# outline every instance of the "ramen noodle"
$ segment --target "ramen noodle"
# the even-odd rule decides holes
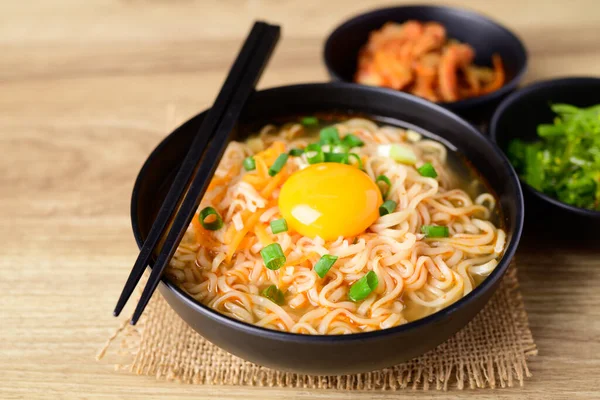
[[[495,222],[500,220],[494,197],[465,165],[460,170],[457,156],[442,144],[409,130],[391,126],[381,126],[367,119],[353,118],[329,124],[310,116],[297,122],[266,126],[245,142],[234,141],[229,144],[195,216],[168,268],[168,276],[193,299],[229,317],[261,327],[300,334],[350,334],[394,327],[429,315],[451,304],[471,292],[496,266],[504,251],[506,234]]]

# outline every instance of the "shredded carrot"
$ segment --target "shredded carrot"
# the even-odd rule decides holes
[[[480,93],[485,94],[490,93],[499,89],[504,84],[505,76],[502,59],[497,53],[492,56],[492,60],[494,68],[494,80],[483,88]]]
[[[256,188],[262,186],[260,185],[264,183],[264,178],[258,176],[253,174],[247,174],[241,179]]]
[[[263,158],[262,157],[258,157],[254,160],[256,160],[257,169],[256,170],[256,175],[260,178],[264,180],[268,175],[268,168],[267,164]]]
[[[265,150],[261,152],[256,154],[255,157],[262,158],[269,167],[276,159],[279,155],[285,151],[285,143],[279,141],[275,141],[270,147]]]
[[[224,184],[228,181],[224,178],[220,178],[216,177],[212,179],[207,189],[207,191],[210,191],[214,189],[216,187]]]
[[[285,151],[285,144],[277,140],[268,148],[256,154],[254,157],[256,165],[256,169],[244,175],[243,180],[251,185],[258,190],[263,198],[268,199],[287,176],[287,168],[284,166],[280,172],[273,177],[269,176],[268,171],[269,166],[272,165],[278,156]],[[267,206],[265,209],[259,210],[253,214],[246,209],[242,214],[243,227],[240,231],[236,231],[233,224],[229,226],[224,236],[224,242],[228,244],[228,249],[226,259],[229,262],[238,249],[245,249],[251,247],[255,239],[246,235],[252,231],[264,246],[272,242],[272,241],[263,224],[256,225],[262,213],[271,206]]]
[[[213,197],[212,202],[213,204],[217,204],[221,202],[227,193],[227,191],[225,187],[220,192]]]
[[[237,163],[239,164],[234,164],[229,171],[227,175],[227,178],[231,179],[239,174],[241,169],[241,163]]]
[[[230,244],[229,243],[226,259],[229,263],[241,242],[246,235],[254,226],[258,221],[264,210],[258,210],[253,214],[249,216],[250,211],[246,210],[243,214],[242,218],[244,222],[244,227],[239,231],[235,232]]]
[[[192,220],[192,225],[195,233],[196,239],[199,243],[199,236],[201,236],[204,230],[199,220],[197,215],[194,215],[193,219]]]
[[[267,232],[265,227],[263,224],[259,223],[257,224],[256,224],[254,228],[254,232],[263,246],[265,246],[273,242],[271,238]]]
[[[235,225],[233,223],[229,225],[223,239],[226,244],[230,244],[236,231],[235,229]]]
[[[308,255],[303,255],[298,258],[294,259],[287,259],[286,264],[286,266],[292,266],[299,265],[305,262],[310,259]]]
[[[269,166],[273,164],[275,160],[281,153],[285,151],[285,146],[283,142],[276,141],[270,147],[254,156],[257,169],[245,175],[242,179],[246,182],[253,186],[256,190],[261,191],[261,196],[265,198],[269,197],[276,187],[280,184],[281,180],[285,178],[283,169],[273,178],[269,176],[268,171]]]
[[[240,243],[238,247],[238,250],[246,250],[251,248],[254,244],[255,239],[254,237],[246,236]]]
[[[261,197],[268,199],[271,195],[274,190],[278,187],[287,176],[287,166],[284,166],[280,172],[270,179],[270,180],[260,193]]]

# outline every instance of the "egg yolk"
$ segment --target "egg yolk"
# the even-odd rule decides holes
[[[353,166],[337,163],[319,163],[298,171],[291,175],[283,185],[280,192],[278,203],[281,214],[291,228],[302,235],[313,238],[318,236],[325,240],[336,240],[339,236],[348,237],[360,234],[379,218],[379,207],[382,203],[381,193],[377,185],[371,180],[367,174]]]

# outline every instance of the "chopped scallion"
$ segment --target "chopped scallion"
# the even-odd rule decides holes
[[[321,145],[330,144],[339,144],[341,141],[339,135],[338,129],[334,126],[330,126],[325,128],[321,129],[320,134],[320,143]]]
[[[251,171],[256,169],[256,164],[255,159],[251,156],[246,158],[243,160],[243,166],[246,171]]]
[[[315,271],[319,277],[324,278],[327,273],[333,265],[337,260],[339,256],[335,256],[326,254],[327,255],[323,255],[315,265],[314,268]]]
[[[394,212],[395,208],[396,208],[397,204],[395,201],[391,200],[386,200],[379,208],[380,217],[391,213]]]
[[[438,175],[435,169],[431,163],[425,163],[420,168],[419,166],[418,171],[422,176],[432,178],[436,178]]]
[[[304,150],[302,149],[294,148],[296,149],[291,149],[288,154],[291,156],[297,157],[302,155],[304,152]]]
[[[281,247],[278,243],[273,243],[264,247],[260,252],[266,267],[271,270],[277,270],[281,268],[286,262],[286,258]]]
[[[283,292],[276,287],[278,286],[272,285],[262,291],[261,295],[266,298],[278,305],[283,305],[285,301]]]
[[[355,135],[351,134],[347,134],[343,139],[342,142],[351,148],[356,147],[360,147],[364,146],[364,142],[359,138]]]
[[[376,179],[376,183],[380,188],[382,195],[384,199],[388,196],[392,185],[390,180],[387,176],[383,175],[379,175]],[[386,187],[385,190],[381,188],[381,185],[379,185],[379,182],[383,182],[387,185],[387,189]]]
[[[201,224],[205,229],[213,231],[219,229],[223,226],[223,222],[221,217],[217,211],[212,207],[206,207],[200,211],[198,218]],[[214,216],[214,220],[207,222],[206,219],[210,216]]]
[[[428,238],[440,238],[449,237],[449,229],[447,226],[427,225],[423,225],[421,228],[421,232]]]
[[[362,160],[358,154],[354,153],[348,153],[348,158],[347,160],[349,164],[350,162],[350,158],[352,158],[356,159],[358,168],[362,170],[363,169],[363,165]]]
[[[314,164],[324,162],[324,154],[322,150],[320,145],[316,143],[312,143],[307,146],[305,150],[306,158],[309,164]]]
[[[417,161],[416,155],[409,147],[395,143],[393,144],[385,144],[379,145],[377,149],[378,155],[391,158],[398,162],[410,165],[414,165]]]
[[[274,220],[270,222],[270,226],[273,234],[281,233],[282,232],[286,232],[288,229],[287,223],[285,219],[281,218],[281,219]]]
[[[367,274],[353,284],[350,288],[348,296],[352,301],[359,301],[365,299],[372,292],[377,288],[378,284],[378,277],[374,271],[369,271]]]
[[[397,144],[393,144],[390,151],[390,157],[396,161],[402,163],[406,164],[413,165],[417,162],[416,154],[408,147]]]
[[[278,156],[278,157],[268,171],[269,175],[272,177],[279,173],[286,163],[289,157],[287,153],[283,153]]]
[[[328,146],[331,148],[328,151],[335,153],[347,153],[349,152],[349,148],[347,145],[343,144],[336,144],[338,145]]]
[[[307,117],[303,117],[301,120],[302,125],[307,126],[314,126],[318,124],[318,118],[317,118],[313,116],[309,116]]]
[[[330,162],[341,163],[346,164],[348,160],[348,154],[346,153],[341,153],[327,152],[325,153],[324,154],[324,161],[326,162]]]

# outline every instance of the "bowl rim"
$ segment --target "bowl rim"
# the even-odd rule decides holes
[[[516,198],[512,199],[516,203],[516,221],[511,240],[507,245],[503,256],[494,270],[482,283],[465,296],[450,305],[423,318],[394,327],[380,330],[343,335],[312,335],[271,330],[231,318],[195,300],[163,275],[161,281],[177,298],[195,311],[232,329],[241,330],[248,334],[256,335],[271,339],[292,342],[308,342],[321,343],[362,341],[368,339],[388,337],[448,318],[459,309],[481,297],[503,277],[513,259],[521,237],[524,221],[524,199],[517,175],[509,161],[496,144],[483,135],[472,125],[451,111],[426,100],[406,93],[342,82],[326,83],[320,82],[278,86],[259,91],[256,93],[272,94],[279,91],[324,88],[335,90],[356,90],[389,96],[392,93],[429,108],[432,112],[441,114],[456,121],[473,134],[488,142],[494,149],[497,156],[501,158],[509,176],[516,188]],[[146,159],[136,178],[131,199],[131,220],[134,237],[139,248],[143,245],[140,228],[137,218],[137,201],[141,185],[153,160],[173,138],[173,133],[206,111],[206,110],[193,116],[171,132],[159,143]]]
[[[361,20],[387,13],[395,10],[404,9],[435,9],[444,11],[454,15],[461,14],[471,19],[477,19],[498,28],[510,37],[522,55],[523,63],[513,78],[499,89],[485,95],[451,102],[443,102],[433,103],[445,107],[458,110],[464,110],[485,103],[492,102],[501,98],[507,94],[515,90],[527,71],[528,63],[528,53],[522,40],[513,32],[504,26],[485,15],[468,8],[440,5],[430,5],[408,4],[407,5],[391,7],[377,8],[361,13],[355,15],[345,20],[338,25],[330,32],[325,41],[323,48],[322,55],[325,66],[331,78],[338,81],[350,83],[354,83],[342,78],[332,66],[330,56],[333,46],[332,42],[333,38],[340,30],[348,28],[361,22]],[[406,93],[395,89],[386,88],[395,92]],[[368,86],[356,83],[357,85]]]
[[[559,86],[564,87],[571,85],[585,85],[592,83],[600,85],[600,77],[586,76],[567,76],[547,79],[535,82],[511,94],[501,102],[495,111],[490,121],[489,130],[489,137],[500,149],[506,155],[505,150],[499,146],[497,141],[498,133],[498,126],[508,108],[518,101],[541,90],[555,88]],[[596,218],[600,218],[600,211],[592,210],[571,205],[563,202],[535,189],[519,176],[520,183],[531,193],[540,199],[564,210],[583,216]]]

